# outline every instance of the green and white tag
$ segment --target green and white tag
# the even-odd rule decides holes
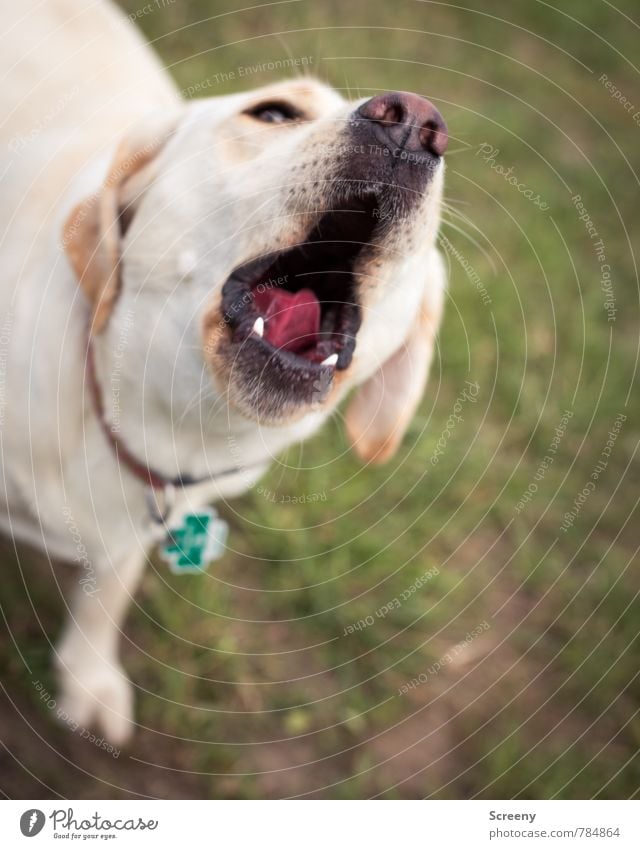
[[[160,554],[174,574],[188,574],[205,572],[210,563],[221,558],[226,550],[226,542],[228,535],[228,524],[218,516],[214,508],[206,507],[200,510],[183,514],[179,522],[170,526],[164,541],[160,546]]]

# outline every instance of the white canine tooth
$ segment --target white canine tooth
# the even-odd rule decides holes
[[[322,361],[321,366],[335,366],[338,360],[338,353],[334,353],[329,355],[326,359]]]
[[[256,320],[252,328],[252,332],[256,334],[262,338],[264,333],[264,319],[260,315]]]

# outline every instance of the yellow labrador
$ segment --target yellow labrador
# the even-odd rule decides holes
[[[114,744],[127,740],[133,725],[131,686],[117,660],[118,631],[150,550],[158,540],[173,567],[200,567],[224,545],[224,530],[206,504],[247,490],[265,472],[274,453],[313,434],[350,390],[356,389],[346,411],[347,436],[365,461],[384,461],[393,454],[423,392],[443,305],[445,278],[435,243],[439,221],[447,131],[439,112],[427,99],[407,92],[391,92],[353,103],[316,80],[300,79],[228,96],[186,102],[128,20],[111,3],[60,0],[1,2],[3,27],[3,201],[0,210],[2,264],[1,405],[3,484],[0,515],[5,532],[79,565],[79,580],[68,623],[56,649],[60,715],[75,727],[97,725]]]

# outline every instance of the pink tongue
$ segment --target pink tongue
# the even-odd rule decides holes
[[[305,289],[292,293],[282,289],[274,288],[255,292],[255,302],[265,321],[264,338],[276,347],[297,353],[315,345],[320,327],[321,310],[319,301],[313,291]]]

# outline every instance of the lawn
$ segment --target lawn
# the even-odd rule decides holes
[[[159,797],[627,798],[640,788],[640,733],[637,428],[638,278],[633,246],[638,224],[637,152],[640,135],[636,3],[539,2],[455,4],[406,0],[385,3],[296,0],[237,10],[221,0],[159,0],[137,20],[187,95],[213,96],[250,88],[293,74],[311,72],[353,98],[388,89],[412,90],[430,97],[445,115],[451,134],[442,245],[451,274],[447,306],[428,391],[398,455],[388,466],[363,468],[350,453],[338,414],[320,436],[284,454],[256,489],[219,509],[231,526],[230,552],[206,577],[174,577],[159,562],[148,572],[126,625],[123,660],[137,686],[139,732],[132,747],[117,758],[57,729],[23,666],[53,692],[46,639],[60,626],[60,605],[55,587],[34,579],[44,565],[5,548],[3,606],[13,634],[0,653],[4,692],[0,728],[8,750],[1,759],[0,785],[7,796]],[[127,13],[141,12],[141,0],[125,0]]]

